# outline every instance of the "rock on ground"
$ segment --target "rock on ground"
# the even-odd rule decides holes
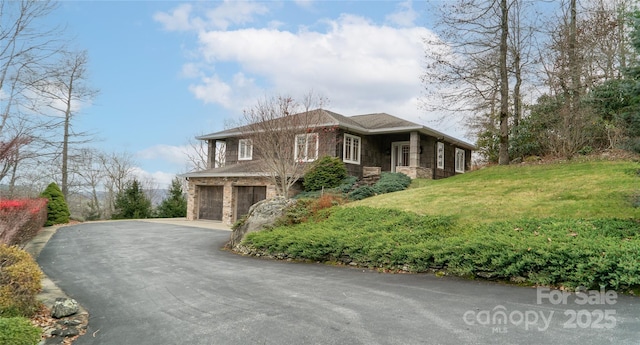
[[[52,308],[51,313],[52,317],[57,318],[61,318],[75,314],[79,311],[79,307],[78,303],[74,299],[68,298],[56,298],[55,302]]]
[[[296,203],[296,200],[284,198],[285,197],[277,197],[275,198],[263,200],[251,206],[244,222],[232,232],[230,244],[232,248],[236,248],[248,233],[259,231],[269,227],[273,225],[277,219],[281,217],[285,213],[286,209],[290,207]]]

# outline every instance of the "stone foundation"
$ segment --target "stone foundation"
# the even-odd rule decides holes
[[[411,179],[420,178],[430,179],[433,178],[432,169],[428,168],[420,167],[415,167],[397,166],[396,168],[396,172],[398,172],[403,173],[411,178]]]

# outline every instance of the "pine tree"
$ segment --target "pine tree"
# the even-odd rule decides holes
[[[185,217],[187,210],[187,202],[184,196],[180,179],[177,177],[173,179],[170,189],[168,197],[164,199],[158,208],[157,212],[157,216],[161,218],[166,218]]]
[[[135,179],[129,183],[126,188],[117,195],[114,206],[115,206],[115,211],[111,219],[135,219],[148,218],[151,216],[152,210],[151,201],[144,193],[139,182]]]
[[[58,224],[64,224],[69,222],[70,212],[66,201],[61,190],[55,182],[51,182],[47,187],[40,195],[43,198],[48,199],[47,207],[48,217],[45,226],[50,226]]]

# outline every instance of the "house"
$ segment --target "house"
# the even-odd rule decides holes
[[[308,112],[317,118],[314,127],[320,129],[311,131],[302,129],[291,144],[296,157],[303,157],[305,161],[312,161],[324,155],[329,155],[342,158],[350,175],[360,177],[378,174],[382,171],[401,172],[413,178],[423,178],[440,179],[463,173],[470,168],[471,153],[475,146],[432,129],[385,113],[345,116],[327,110],[319,109]],[[258,201],[276,196],[276,189],[261,167],[259,153],[255,152],[242,127],[238,127],[197,137],[208,143],[208,169],[183,175],[188,179],[188,207],[187,216],[188,220],[203,219],[219,220],[230,224],[248,212],[250,206]],[[215,162],[224,160],[224,164],[220,166]],[[290,116],[303,116],[302,113]]]

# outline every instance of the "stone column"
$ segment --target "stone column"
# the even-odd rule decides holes
[[[196,203],[197,197],[197,187],[193,178],[187,182],[188,187],[187,192],[187,214],[186,216],[187,220],[197,220],[197,207]]]
[[[228,180],[224,183],[223,192],[223,216],[222,216],[224,224],[233,224],[234,220],[234,211],[235,206],[234,193],[234,186],[232,182]]]
[[[215,163],[216,157],[215,158],[216,152],[216,140],[207,140],[208,149],[207,164],[207,169],[211,169],[215,167]]]
[[[420,154],[419,150],[420,142],[420,136],[418,132],[411,132],[410,135],[410,140],[409,163],[409,167],[419,167],[420,165]]]

